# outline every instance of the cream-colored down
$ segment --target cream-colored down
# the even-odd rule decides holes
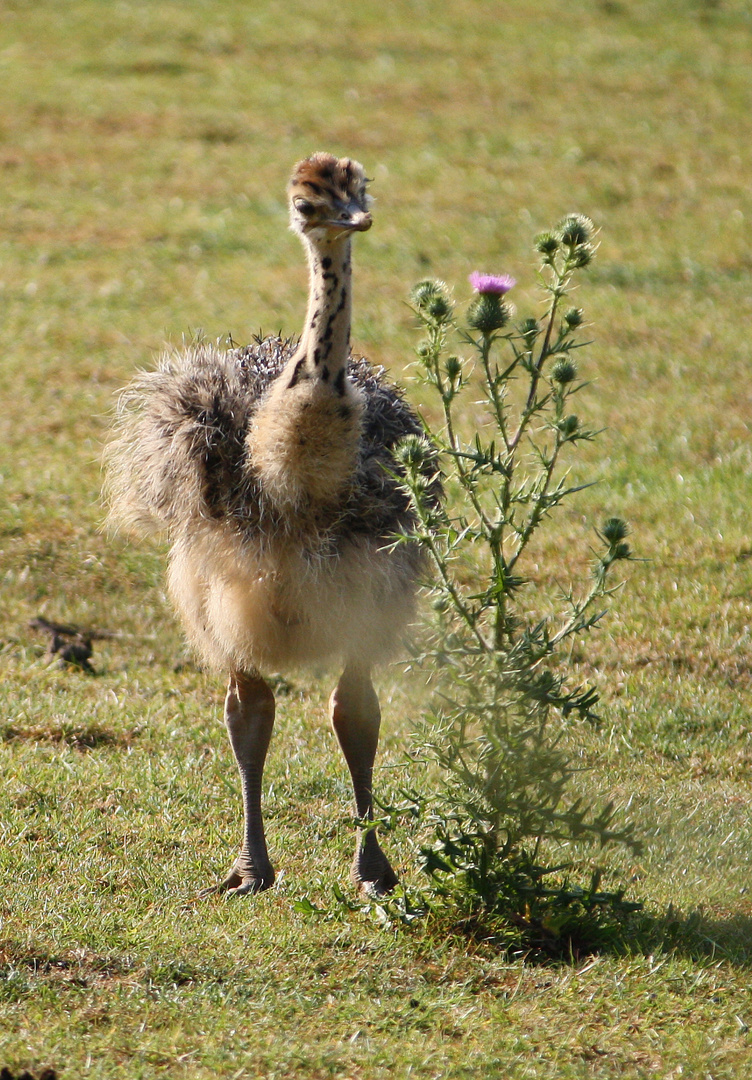
[[[221,525],[205,522],[191,534],[190,542],[175,542],[171,553],[168,579],[170,592],[196,649],[209,665],[239,670],[260,669],[282,670],[334,660],[351,660],[369,664],[388,658],[399,644],[399,634],[414,613],[415,571],[405,550],[379,548],[366,539],[351,543],[333,559],[312,559],[296,542],[275,540],[265,549],[250,550]]]

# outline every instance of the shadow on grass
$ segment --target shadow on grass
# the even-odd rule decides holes
[[[7,1066],[3,1066],[0,1070],[0,1080],[35,1080],[34,1074],[29,1072],[25,1069],[15,1075]],[[44,1068],[38,1075],[38,1080],[57,1080],[57,1074],[55,1070],[51,1068]]]
[[[79,71],[84,74],[90,74],[108,77],[158,76],[179,77],[188,73],[193,70],[191,66],[183,62],[166,59],[142,59],[125,63],[105,62],[93,63],[79,66]]]
[[[597,875],[590,890],[563,881],[557,889],[543,885],[541,876],[518,876],[506,881],[506,890],[487,894],[483,901],[453,886],[451,881],[434,882],[434,892],[410,894],[401,887],[376,904],[376,913],[382,923],[421,926],[429,939],[463,941],[475,949],[535,964],[577,963],[597,955],[620,957],[676,955],[697,961],[723,961],[739,968],[752,970],[752,911],[746,903],[743,910],[719,916],[697,911],[685,914],[671,906],[660,915],[645,909],[644,904],[625,899],[623,892],[600,891]]]
[[[515,915],[503,920],[467,917],[442,926],[440,931],[470,940],[478,947],[506,953],[510,959],[521,959],[534,964],[579,963],[592,956],[681,956],[696,962],[723,961],[743,970],[752,970],[752,915],[746,913],[730,914],[726,918],[709,917],[698,911],[686,915],[669,908],[665,914],[657,915],[644,911],[619,912],[616,908],[600,912],[597,919],[588,914],[580,913],[572,918],[568,926],[558,929],[553,920],[528,918]]]
[[[98,724],[78,724],[68,723],[48,725],[22,726],[11,723],[1,723],[0,728],[0,742],[13,743],[30,743],[64,745],[82,752],[103,748],[128,748],[139,733],[134,730],[118,733],[107,729]]]
[[[739,968],[752,969],[752,915],[746,913],[731,914],[724,918],[710,918],[697,911],[685,917],[670,910],[663,916],[645,915],[639,938],[642,952],[654,954],[659,951],[677,954],[693,959],[707,959],[724,960]]]

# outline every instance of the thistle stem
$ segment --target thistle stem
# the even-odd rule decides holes
[[[560,271],[556,268],[555,263],[551,263],[555,279],[554,284],[547,287],[552,298],[547,319],[546,330],[538,359],[534,366],[529,390],[525,406],[522,412],[518,428],[510,444],[510,450],[515,450],[535,409],[536,394],[545,361],[551,353],[550,344],[559,302],[564,295],[571,275],[570,259],[566,259]]]

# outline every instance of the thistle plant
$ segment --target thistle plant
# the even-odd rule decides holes
[[[428,553],[432,566],[430,589],[435,615],[418,661],[430,672],[436,694],[422,733],[422,751],[442,768],[442,790],[432,810],[433,838],[423,849],[424,868],[431,876],[435,895],[462,894],[473,910],[530,909],[531,897],[570,896],[543,886],[542,845],[583,841],[603,846],[614,841],[637,847],[631,824],[618,825],[615,808],[585,799],[573,789],[579,768],[562,743],[568,717],[593,718],[598,695],[594,688],[568,682],[567,647],[601,621],[604,602],[618,586],[611,581],[614,564],[631,557],[625,522],[610,517],[600,529],[589,582],[560,594],[553,617],[539,614],[525,573],[526,558],[539,531],[553,527],[555,511],[585,486],[570,482],[567,460],[580,443],[596,438],[572,407],[582,387],[576,355],[582,347],[583,312],[568,301],[573,279],[595,256],[593,222],[574,214],[536,240],[546,314],[516,322],[507,295],[516,283],[510,276],[472,274],[474,295],[461,323],[447,286],[439,281],[421,281],[410,297],[424,335],[417,348],[420,376],[440,406],[441,424],[403,442],[397,452],[418,523],[412,535]],[[485,414],[478,430],[467,433],[467,403],[477,403],[480,390]],[[437,503],[430,463],[435,462],[450,497]],[[597,882],[575,894],[598,903]]]

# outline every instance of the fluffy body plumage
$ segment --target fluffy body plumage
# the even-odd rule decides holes
[[[412,544],[391,545],[395,534],[411,526],[411,510],[394,472],[391,450],[401,437],[421,429],[398,390],[363,358],[349,360],[348,376],[363,401],[355,424],[350,407],[334,399],[323,417],[313,406],[299,410],[310,421],[306,432],[295,422],[277,432],[271,451],[261,443],[263,453],[277,460],[281,473],[273,495],[264,488],[253,454],[259,439],[258,411],[298,346],[293,341],[267,338],[228,352],[204,343],[164,356],[155,371],[142,373],[121,396],[116,436],[108,449],[108,493],[113,521],[135,531],[167,534],[171,542],[169,588],[192,641],[203,658],[213,666],[283,670],[303,664],[344,659],[384,660],[395,648],[395,627],[403,626],[412,613],[421,555]]]

